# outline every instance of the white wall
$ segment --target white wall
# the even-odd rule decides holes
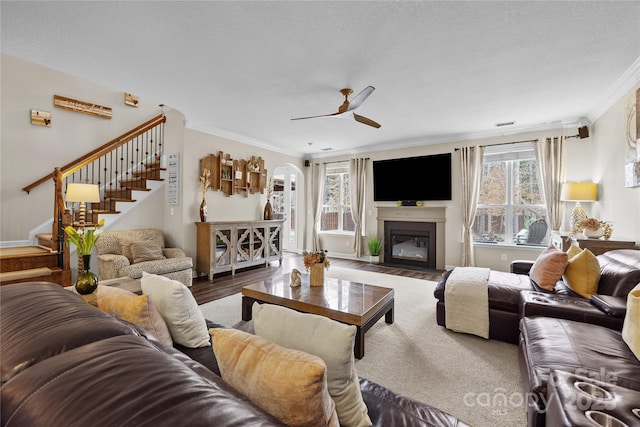
[[[3,54],[1,58],[1,78],[0,121],[2,125],[0,147],[1,162],[0,173],[0,209],[1,214],[0,241],[27,240],[31,230],[53,217],[53,181],[47,181],[28,194],[20,189],[53,171],[55,167],[62,166],[159,114],[158,103],[142,98],[138,108],[124,105],[124,92],[127,88],[115,90],[89,82]],[[110,120],[53,107],[54,94],[112,107],[113,116]],[[32,125],[30,119],[30,109],[49,111],[52,115],[52,124],[50,128]]]
[[[216,154],[221,151],[235,159],[248,159],[252,156],[259,156],[263,158],[265,167],[270,178],[276,167],[290,164],[303,169],[303,160],[284,154],[252,146],[239,142],[186,128],[184,136],[184,157],[183,162],[185,166],[182,175],[182,205],[184,245],[190,255],[195,259],[196,241],[196,229],[195,222],[199,221],[200,190],[199,183],[199,163],[200,159],[212,153]],[[262,219],[267,195],[259,193],[254,194],[225,196],[221,191],[215,191],[209,190],[206,197],[208,209],[207,221],[228,221],[257,220]],[[301,229],[306,229],[303,220],[300,225]],[[299,201],[297,206],[304,206],[303,201]],[[304,188],[303,182],[299,188]]]

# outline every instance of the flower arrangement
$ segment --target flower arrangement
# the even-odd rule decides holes
[[[328,258],[326,254],[327,250],[321,250],[319,251],[303,251],[303,260],[305,268],[308,272],[312,265],[318,264],[322,264],[327,269],[331,266]]]
[[[588,218],[583,219],[577,224],[580,229],[585,229],[593,231],[597,230],[602,226],[602,222],[597,219],[592,217],[588,217]]]
[[[200,176],[200,189],[202,194],[202,198],[204,199],[206,194],[206,192],[210,187],[210,179],[211,173],[209,169],[207,168],[203,168],[202,174]]]
[[[77,248],[78,255],[90,255],[97,239],[102,232],[101,228],[104,226],[105,219],[101,219],[97,225],[93,228],[79,228],[77,231],[71,224],[64,229],[68,237],[68,242],[73,243]]]

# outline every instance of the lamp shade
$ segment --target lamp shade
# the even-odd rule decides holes
[[[68,202],[88,202],[95,203],[100,202],[99,186],[94,184],[68,183],[67,186],[66,196],[65,200]]]
[[[562,185],[561,200],[566,201],[572,201],[591,202],[597,200],[597,184],[590,182],[567,182]]]

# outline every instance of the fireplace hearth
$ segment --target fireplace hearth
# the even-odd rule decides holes
[[[430,269],[436,269],[436,223],[432,222],[390,221],[384,221],[384,264],[394,266],[406,266]]]

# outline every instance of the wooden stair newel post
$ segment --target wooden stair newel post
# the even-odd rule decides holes
[[[49,249],[57,251],[58,257],[58,266],[62,271],[62,285],[71,285],[71,275],[69,254],[65,247],[66,237],[64,230],[65,226],[71,223],[71,217],[69,212],[66,208],[62,194],[62,181],[63,177],[60,168],[56,167],[53,172],[54,190],[54,207],[52,231],[52,239],[55,247]]]

